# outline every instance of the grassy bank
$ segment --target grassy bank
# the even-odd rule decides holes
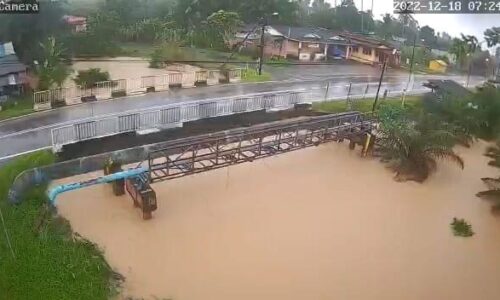
[[[347,110],[346,101],[344,100],[336,100],[334,101],[318,102],[313,104],[313,109],[317,111],[324,112],[333,113],[344,112]],[[352,109],[363,112],[370,112],[373,106],[374,98],[370,98],[366,99],[352,99]],[[417,106],[421,104],[421,96],[407,96],[405,100],[405,106],[409,108]],[[379,99],[379,104],[383,103],[389,105],[397,106],[401,106],[401,97],[394,97],[396,98]]]
[[[0,112],[0,120],[3,120],[24,115],[34,112],[33,106],[32,95],[26,95],[26,96],[9,100],[8,103],[2,105],[2,109]]]
[[[243,70],[242,71],[242,81],[245,82],[259,82],[270,81],[271,79],[271,74],[270,74],[266,72],[262,72],[262,75],[259,75],[257,71],[254,69],[245,69]]]
[[[67,221],[54,215],[48,208],[45,193],[45,186],[35,187],[28,192],[22,204],[15,206],[7,203],[7,195],[9,187],[16,176],[24,170],[39,166],[50,164],[54,161],[54,156],[49,152],[37,152],[20,158],[6,165],[0,169],[0,208],[3,218],[0,240],[0,299],[107,299],[113,294],[114,290],[111,286],[112,273],[99,250],[92,244],[74,236]],[[7,240],[4,228],[9,235]]]

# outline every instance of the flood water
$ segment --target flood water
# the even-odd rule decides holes
[[[63,194],[58,199],[59,212],[70,221],[74,230],[100,246],[111,266],[126,277],[122,295],[148,299],[298,299],[477,299],[488,300],[500,299],[500,219],[491,215],[489,203],[475,197],[475,193],[484,189],[481,177],[498,176],[498,170],[487,166],[488,159],[482,155],[486,145],[480,142],[469,149],[457,148],[467,164],[463,171],[451,164],[441,164],[438,171],[424,184],[394,182],[391,173],[376,159],[360,158],[359,151],[349,151],[347,145],[334,143],[153,185],[158,197],[159,207],[151,221],[143,221],[138,210],[134,209],[129,196],[114,197],[109,186],[97,186]],[[471,238],[454,237],[448,225],[454,217],[465,218],[477,233]],[[63,180],[69,182],[98,175],[96,173]]]

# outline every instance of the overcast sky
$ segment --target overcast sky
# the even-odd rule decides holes
[[[485,29],[495,26],[500,26],[500,14],[491,14],[487,15],[471,14],[466,15],[460,14],[453,15],[447,14],[418,14],[414,16],[418,21],[421,26],[428,25],[440,32],[445,31],[454,36],[458,36],[462,33],[467,34],[472,34],[478,37],[481,42],[484,38],[483,33]],[[373,0],[374,8],[374,15],[376,19],[381,19],[381,15],[387,13],[392,13],[393,9],[393,0]],[[371,9],[372,0],[364,0],[364,10]],[[354,0],[358,9],[360,9],[362,0]],[[332,4],[336,3],[335,0],[326,0]],[[341,2],[341,0],[337,0],[337,4]]]

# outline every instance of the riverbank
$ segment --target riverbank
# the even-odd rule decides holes
[[[500,219],[491,216],[489,204],[475,197],[475,193],[484,189],[480,177],[497,176],[497,170],[487,166],[488,158],[482,156],[487,143],[479,142],[471,148],[457,148],[466,165],[463,171],[445,162],[425,184],[394,182],[391,173],[376,159],[361,159],[358,151],[350,152],[346,145],[332,143],[275,157],[153,185],[158,197],[159,208],[151,221],[143,222],[128,196],[114,197],[109,186],[96,186],[61,195],[58,200],[59,213],[69,220],[75,231],[99,245],[111,266],[127,278],[121,295],[146,298],[199,299],[489,299],[497,299],[500,289],[496,281],[500,274],[497,264],[500,259]],[[454,237],[448,225],[454,217],[465,218],[477,234],[467,239]],[[90,178],[99,174],[88,174],[63,180],[69,182]]]
[[[45,185],[35,187],[26,194],[22,203],[18,205],[13,205],[7,201],[8,190],[15,177],[25,170],[54,163],[55,158],[52,153],[45,151],[40,151],[22,157],[0,168],[0,217],[1,221],[0,248],[0,299],[100,299],[104,300],[115,295],[115,286],[118,281],[104,259],[100,251],[93,244],[74,235],[67,221],[52,213],[48,206]]]

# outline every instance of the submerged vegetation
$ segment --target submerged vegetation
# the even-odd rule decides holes
[[[271,76],[270,74],[266,72],[262,72],[262,73],[263,74],[259,75],[257,70],[251,68],[247,68],[247,69],[242,70],[242,77],[241,77],[243,82],[262,82],[271,80]]]
[[[496,213],[500,212],[500,176],[497,178],[482,178],[482,180],[488,188],[488,190],[479,192],[477,195],[479,197],[492,202],[492,211]],[[496,146],[488,148],[485,155],[491,158],[489,165],[495,167],[500,168],[500,140]]]
[[[380,156],[390,167],[394,169],[398,180],[414,180],[420,182],[424,181],[438,167],[437,160],[449,160],[464,169],[464,161],[452,150],[456,144],[468,147],[477,139],[491,140],[500,135],[500,90],[491,85],[487,84],[469,95],[435,94],[430,94],[423,96],[407,97],[404,108],[400,98],[393,98],[383,99],[376,113],[381,123],[377,132],[378,140],[375,149],[375,154]],[[345,112],[348,106],[345,101],[329,101],[314,104],[313,108],[318,111],[325,112]],[[352,99],[352,110],[367,112],[372,111],[373,99]],[[489,149],[488,155],[494,160],[489,165],[500,166],[499,152],[498,147]]]
[[[396,176],[397,180],[414,180],[420,182],[424,181],[437,167],[437,160],[442,159],[447,159],[455,163],[462,168],[464,167],[464,161],[452,150],[455,137],[449,132],[444,129],[433,127],[436,123],[431,121],[430,115],[419,116],[420,120],[414,118],[401,108],[383,106],[379,114],[380,120],[380,130],[378,141],[379,150],[384,161],[388,162],[391,167],[396,171]]]
[[[464,161],[452,150],[457,143],[467,147],[478,138],[490,140],[498,135],[500,128],[500,90],[490,85],[485,85],[476,92],[462,97],[447,94],[441,95],[429,95],[423,99],[423,105],[419,107],[405,108],[382,106],[379,112],[380,122],[380,152],[385,161],[389,162],[396,169],[398,179],[407,179],[419,181],[425,180],[437,167],[436,160],[447,159],[464,168]]]
[[[470,237],[474,235],[475,234],[472,229],[472,226],[469,224],[463,219],[452,218],[454,219],[450,225],[454,235],[456,236],[463,237]]]

